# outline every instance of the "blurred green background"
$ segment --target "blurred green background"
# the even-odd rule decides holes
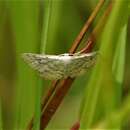
[[[95,7],[99,0],[52,0],[50,5],[48,5],[49,0],[0,0],[0,130],[24,130],[34,113],[37,115],[37,110],[39,107],[40,98],[40,94],[45,94],[51,82],[43,79],[36,75],[34,71],[27,66],[23,61],[21,57],[21,53],[28,52],[38,53],[57,54],[66,53],[70,49],[73,42],[83,26],[85,22]],[[88,80],[94,79],[89,77],[92,73],[92,69],[90,69],[87,74],[77,78],[73,84],[69,92],[62,103],[55,115],[49,124],[48,130],[63,130],[68,129],[77,121],[79,117],[79,113],[82,102],[83,104],[81,110],[86,116],[84,108],[87,103],[82,99],[84,95],[87,95],[86,89],[88,83],[88,86],[92,86],[92,83],[89,84]],[[124,73],[123,79],[121,83],[121,87],[115,90],[120,91],[117,95],[121,94],[119,101],[120,103],[129,92],[130,80],[129,81],[130,73],[130,62],[129,58],[130,54],[129,50],[130,48],[129,40],[130,30],[130,23],[125,19],[125,31],[121,30],[119,31],[120,35],[125,37],[124,50],[117,53],[117,54],[124,58],[120,61],[124,66],[118,70],[118,73]],[[109,107],[100,105],[103,103],[107,104],[108,99],[111,102],[108,95],[104,101],[98,102],[98,107],[96,116],[94,120],[98,120],[98,115],[104,115],[102,111],[107,111],[105,107],[107,107],[110,111]],[[104,89],[99,93],[105,93],[111,96],[111,91],[114,91],[109,89]],[[105,36],[107,40],[107,35],[104,30],[104,34],[98,41],[105,44],[105,40],[103,40]],[[108,48],[107,54],[111,53],[111,49],[115,47],[113,43],[110,47],[110,52]],[[113,21],[107,22],[106,28],[112,27],[109,25],[114,21],[111,17]],[[121,16],[129,11],[124,9],[124,13],[121,9]],[[106,81],[104,84],[108,84],[108,86],[111,86],[111,83]],[[91,31],[95,25],[96,21],[92,26],[89,31]],[[117,36],[115,36],[116,31],[112,32],[116,40]],[[101,54],[105,54],[102,50],[106,50],[101,47]],[[130,128],[126,123],[125,125],[125,129]],[[104,10],[103,9],[97,19],[97,21]],[[116,46],[115,48],[124,48],[120,45],[119,47]],[[103,72],[104,76],[108,74],[107,72]],[[50,11],[50,14],[48,18],[48,11]],[[82,122],[85,122],[86,120],[83,118]],[[116,20],[120,22],[119,20],[117,16]],[[120,27],[120,23],[116,28]],[[97,67],[95,67],[95,70],[98,70]],[[101,72],[94,72],[99,74]],[[95,79],[99,80],[96,76]],[[100,118],[104,120],[104,117]],[[124,7],[128,4],[124,5]],[[113,40],[111,43],[115,41]]]

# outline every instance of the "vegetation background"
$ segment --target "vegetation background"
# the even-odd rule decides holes
[[[35,118],[34,130],[39,130],[40,101],[41,95],[45,94],[51,81],[46,81],[35,74],[35,72],[26,65],[21,58],[21,54],[25,52],[56,54],[66,53],[70,48],[74,40],[95,7],[99,0],[24,0],[0,0],[0,130],[25,130],[25,129],[33,114]],[[80,117],[81,129],[93,128],[112,129],[122,129],[126,130],[130,129],[129,122],[130,124],[130,95],[129,91],[130,83],[129,76],[130,78],[130,62],[129,58],[130,54],[130,37],[129,39],[130,31],[130,24],[129,20],[130,8],[130,0],[115,0],[112,11],[104,28],[101,35],[96,42],[96,50],[98,49],[101,55],[101,58],[99,58],[95,67],[91,69],[84,75],[80,77],[77,77],[70,90],[58,110],[49,124],[47,130],[68,130]],[[99,20],[100,20],[101,16],[106,8],[109,0],[105,0],[105,4],[86,36],[86,39],[82,41],[81,48],[84,46],[84,42]]]

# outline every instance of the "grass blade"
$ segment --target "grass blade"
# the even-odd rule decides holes
[[[84,129],[91,128],[95,122],[97,118],[98,120],[104,116],[102,115],[106,116],[110,114],[114,109],[118,107],[119,103],[118,105],[116,98],[117,90],[116,92],[117,85],[116,87],[114,76],[113,78],[112,66],[114,58],[115,53],[115,49],[116,49],[118,44],[116,44],[119,38],[122,27],[127,23],[128,17],[128,3],[121,0],[118,0],[118,2],[116,1],[113,6],[113,9],[105,28],[101,39],[100,56],[95,67],[94,68],[92,75],[88,84],[87,87],[85,95],[86,95],[84,109],[81,116],[81,129]],[[102,113],[98,113],[101,112],[100,108],[101,110],[102,108]],[[117,21],[121,21],[120,23]],[[115,127],[118,128],[118,126]]]
[[[26,124],[32,116],[32,114],[34,111],[34,110],[35,90],[37,86],[37,80],[36,76],[32,70],[26,65],[24,63],[22,59],[21,58],[21,53],[26,52],[39,52],[40,45],[39,42],[39,16],[39,2],[37,1],[34,2],[33,0],[31,1],[7,1],[7,5],[10,12],[10,15],[12,23],[12,30],[13,30],[16,52],[16,63],[17,67],[16,88],[16,94],[15,96],[17,97],[15,101],[16,102],[15,106],[15,110],[14,110],[16,114],[15,116],[15,120],[14,129],[18,129],[17,130],[21,129],[25,129],[25,128],[27,124]]]
[[[117,110],[110,114],[106,119],[101,122],[94,128],[92,129],[94,130],[103,129],[101,130],[106,130],[106,129],[111,127],[118,126],[120,124],[126,125],[124,124],[129,120],[130,110],[130,102],[129,104],[130,100],[130,95],[128,95],[123,102],[122,106]]]

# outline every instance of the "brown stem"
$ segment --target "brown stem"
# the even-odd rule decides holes
[[[58,85],[55,93],[53,97],[49,102],[45,108],[43,109],[41,119],[40,125],[41,123],[40,127],[40,130],[44,130],[44,127],[45,129],[52,116],[56,111],[61,102],[68,91],[74,79],[68,78],[66,79],[61,81]]]
[[[92,23],[97,14],[102,6],[105,0],[100,0],[96,7],[89,18],[86,22],[84,26],[79,34],[75,40],[69,52],[70,53],[74,53],[78,47],[85,34]],[[59,80],[55,81],[52,83],[52,85],[49,90],[45,98],[44,99],[43,101],[42,99],[41,105],[41,109],[45,109],[44,108],[55,91],[59,82]],[[32,118],[28,126],[27,130],[31,130],[33,126],[33,118]],[[47,121],[47,124],[44,125],[45,124],[41,121],[41,129],[43,125],[46,126],[48,123]],[[66,79],[64,83],[65,87],[68,81]],[[72,79],[70,83],[69,81],[69,85],[70,87],[70,85],[73,80]],[[68,88],[64,91],[66,91],[70,88],[68,86]],[[50,119],[49,115],[48,117],[45,118],[48,118],[50,121]],[[58,108],[55,108],[55,112],[56,110]],[[63,97],[65,96],[63,93]],[[59,103],[60,105],[61,100]],[[54,97],[53,100],[55,99],[56,100]],[[58,103],[57,104],[59,107]],[[54,114],[50,115],[51,116]],[[42,117],[44,117],[43,115]],[[62,101],[62,98],[61,99]],[[48,110],[49,112],[49,109]]]
[[[49,97],[50,99],[53,93],[56,89],[57,84],[58,86],[59,80],[55,80],[57,81],[53,81],[51,86],[50,87],[46,96],[44,98],[44,95],[41,103],[41,111],[43,109],[49,100]]]
[[[99,2],[92,13],[89,18],[86,22],[84,26],[81,30],[79,34],[73,43],[71,48],[69,52],[72,53],[74,53],[77,49],[80,43],[88,29],[92,23],[98,13],[102,6],[105,1],[106,0],[100,0]]]
[[[80,126],[80,122],[79,121],[77,122],[72,126],[70,130],[79,130]]]
[[[108,16],[111,11],[112,7],[112,3],[110,3],[104,14],[99,22],[100,23],[96,26],[91,35],[87,41],[86,46],[79,52],[82,53],[86,53],[91,51],[93,47],[93,44],[91,43],[93,43],[95,38],[99,36],[97,35],[99,35],[102,30],[101,29],[103,29],[104,24],[105,24],[107,19],[105,18],[108,17]],[[79,121],[75,123],[70,130],[79,130],[80,122],[81,121]],[[100,32],[99,31],[100,29]]]
[[[43,95],[42,99],[43,98],[41,101],[41,111],[43,109],[49,100],[51,96],[52,96],[54,91],[55,91],[56,88],[58,83],[59,83],[59,80],[55,80],[57,81],[53,81],[52,84],[49,89],[46,96],[44,97]],[[33,118],[32,118],[29,123],[27,129],[27,130],[31,130],[33,126]]]
[[[87,41],[85,44],[86,45],[81,51],[80,49],[80,53],[86,53],[90,52],[93,47],[94,44],[91,44],[96,40],[97,36],[98,38],[100,34],[101,36],[101,33],[103,29],[103,28],[105,25],[108,17],[111,11],[112,7],[112,2],[111,2],[105,11],[103,15],[97,25],[92,32]]]

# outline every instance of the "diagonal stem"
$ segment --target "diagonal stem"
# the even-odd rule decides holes
[[[81,51],[80,49],[80,53],[86,53],[90,52],[94,45],[93,43],[100,34],[101,36],[101,33],[106,23],[108,17],[111,11],[112,7],[112,2],[110,2],[103,15],[97,25],[92,32],[87,41],[85,44],[86,45]]]
[[[85,34],[88,30],[88,29],[94,20],[96,16],[101,8],[105,1],[106,0],[99,0],[99,2],[90,16],[83,27],[75,40],[72,45],[71,50],[70,48],[69,53],[75,53],[75,52],[79,46],[81,41],[83,38]]]
[[[68,91],[74,80],[75,79],[68,78],[66,79],[61,81],[57,86],[56,92],[55,92],[53,97],[49,102],[45,108],[43,109],[41,119],[41,123],[40,130],[44,130],[49,122],[52,116],[53,116],[61,102]]]
[[[101,32],[100,27],[102,29],[104,27],[104,23],[105,24],[107,19],[106,19],[110,13],[112,8],[112,3],[110,3],[104,14],[99,22],[100,23],[96,26],[88,40],[85,47],[79,52],[81,53],[85,53],[90,52],[93,47],[93,44],[91,43],[93,43],[95,38],[98,37],[99,33],[100,35],[99,29]],[[79,130],[80,126],[80,118],[79,121],[73,124],[73,126],[69,129],[72,130]]]

